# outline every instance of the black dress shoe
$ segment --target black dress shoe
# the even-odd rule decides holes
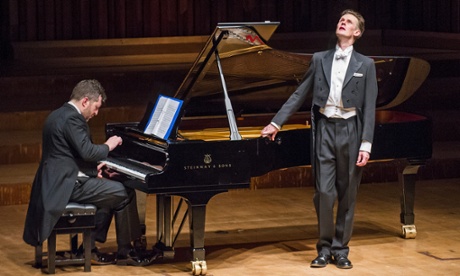
[[[349,269],[353,267],[352,263],[351,262],[347,257],[347,256],[340,255],[336,257],[334,257],[335,261],[337,267],[343,269]]]
[[[116,258],[115,254],[109,253],[103,253],[99,252],[97,248],[91,250],[91,264],[94,265],[106,265],[113,264],[116,262]]]
[[[320,254],[312,261],[310,266],[315,268],[326,267],[327,264],[331,262],[331,257],[328,255]]]
[[[155,253],[145,251],[143,252],[137,252],[136,250],[132,250],[126,255],[118,255],[117,258],[116,264],[122,266],[147,266],[152,264],[161,257],[159,253]]]

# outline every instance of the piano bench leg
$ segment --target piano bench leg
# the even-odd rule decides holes
[[[40,244],[35,247],[35,259],[33,267],[36,268],[42,268],[43,266],[43,246],[44,245]]]
[[[43,252],[43,248],[42,244],[35,246],[35,262],[34,267],[44,269],[43,258],[47,256],[47,261],[45,265],[47,268],[47,274],[56,274],[56,266],[75,265],[84,265],[84,272],[91,272],[91,232],[95,225],[95,215],[96,207],[89,204],[83,204],[69,203],[60,219],[56,224],[47,240],[48,248],[48,252]],[[58,235],[63,234],[69,235],[70,239],[70,257],[56,258],[57,253],[61,253],[62,251],[57,252],[56,248],[57,244],[56,240]],[[77,255],[78,249],[78,234],[83,235],[83,245],[84,251],[82,256]]]

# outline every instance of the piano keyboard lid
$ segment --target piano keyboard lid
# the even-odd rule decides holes
[[[235,115],[275,113],[298,86],[308,68],[312,54],[296,53],[277,50],[271,47],[267,43],[279,25],[279,22],[243,22],[239,23],[219,23],[208,39],[176,93],[174,97],[184,100],[183,109],[179,117],[214,116],[225,115],[226,110],[222,84],[215,53],[218,53],[227,90]],[[428,75],[430,67],[426,61],[420,59],[408,57],[393,57],[379,56],[374,58],[376,66],[379,91],[377,106],[380,110],[398,105],[408,99],[420,86]],[[310,111],[308,99],[299,111]],[[180,123],[180,118],[173,129],[177,130]]]

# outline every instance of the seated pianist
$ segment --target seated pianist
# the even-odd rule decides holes
[[[90,79],[80,81],[74,88],[68,102],[51,113],[46,119],[43,130],[43,154],[33,184],[24,229],[23,238],[26,243],[35,246],[40,245],[49,237],[52,230],[69,202],[85,204],[94,204],[97,208],[96,215],[96,224],[91,236],[91,248],[93,255],[92,264],[110,264],[142,266],[151,264],[157,257],[150,252],[143,252],[133,245],[142,235],[137,211],[135,191],[119,182],[103,177],[104,163],[98,164],[98,160],[106,159],[109,153],[122,144],[122,139],[118,136],[111,136],[102,144],[94,144],[90,137],[90,129],[87,122],[92,118],[97,115],[102,104],[107,98],[104,88],[97,80]],[[96,242],[105,243],[113,214],[115,219],[117,242],[118,248],[116,254],[103,254],[96,246]]]

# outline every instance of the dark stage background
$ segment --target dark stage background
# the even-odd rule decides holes
[[[344,8],[352,8],[358,10],[364,15],[368,29],[384,29],[460,33],[460,0],[390,0],[384,1],[354,0],[323,0],[319,1],[295,0],[92,0],[2,0],[0,4],[2,15],[2,38],[13,41],[59,40],[82,39],[152,37],[206,35],[210,33],[218,22],[261,21],[269,20],[282,22],[278,32],[305,32],[333,30],[340,13]]]
[[[395,108],[423,114],[434,118],[434,140],[459,140],[460,134],[460,72],[460,0],[392,0],[380,1],[358,0],[324,0],[318,1],[296,0],[27,0],[1,0],[0,5],[0,98],[0,112],[16,112],[54,109],[67,99],[71,89],[77,80],[84,77],[99,78],[109,92],[109,106],[121,106],[138,105],[141,99],[148,99],[159,91],[174,91],[180,83],[201,46],[204,37],[210,34],[218,22],[261,21],[269,20],[282,22],[270,45],[283,50],[307,52],[324,49],[333,36],[333,32],[341,11],[349,7],[360,11],[366,19],[366,32],[356,47],[366,55],[409,55],[425,59],[431,64],[431,71],[426,81],[415,95],[405,103]],[[133,58],[126,65],[126,60],[133,57],[143,60],[151,58],[154,53],[156,65],[136,63]],[[185,53],[189,58],[179,62],[172,59]],[[150,39],[157,39],[153,48],[148,48]],[[18,128],[17,124],[8,124],[6,128]]]

